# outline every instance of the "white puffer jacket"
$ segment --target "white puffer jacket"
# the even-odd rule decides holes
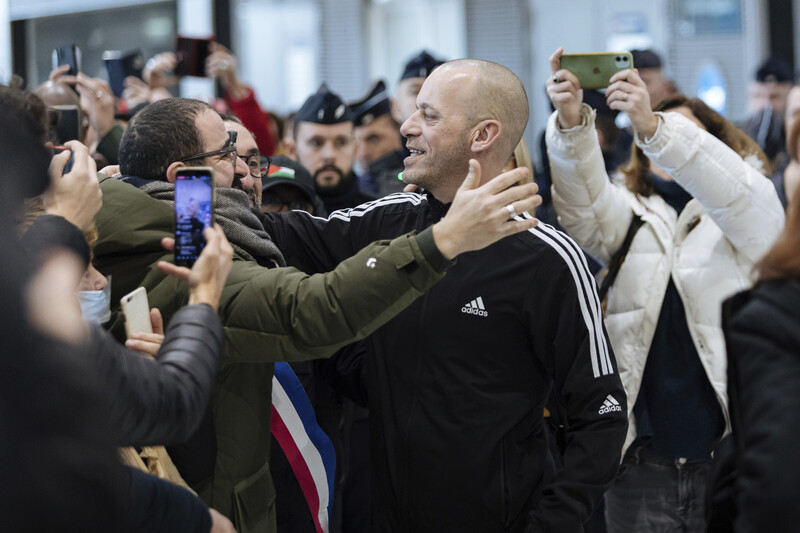
[[[608,295],[606,324],[628,400],[629,430],[622,454],[637,435],[632,411],[638,396],[649,351],[671,274],[682,300],[691,336],[722,409],[729,429],[726,387],[726,355],[721,323],[721,302],[727,297],[752,285],[753,266],[770,247],[784,226],[784,212],[771,182],[726,145],[677,113],[658,113],[659,127],[651,140],[636,139],[645,154],[694,197],[679,215],[658,195],[643,197],[608,181],[594,125],[595,112],[584,103],[582,124],[567,131],[557,128],[555,112],[548,121],[546,137],[553,182],[553,202],[563,227],[588,253],[605,264],[621,246],[635,212],[645,221],[634,237],[629,252]]]

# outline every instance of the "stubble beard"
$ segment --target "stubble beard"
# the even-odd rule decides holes
[[[435,197],[438,190],[441,195],[441,190],[451,184],[456,184],[456,190],[466,176],[469,169],[469,157],[453,146],[433,159],[427,159],[427,155],[423,157],[425,164],[412,169],[407,173],[403,172],[403,181],[408,184],[412,184],[431,192]]]

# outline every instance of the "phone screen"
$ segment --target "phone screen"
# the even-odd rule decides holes
[[[63,144],[71,140],[75,140],[82,141],[81,114],[80,108],[76,105],[56,105],[54,106],[49,106],[49,110],[53,111],[55,115],[54,120],[54,128],[58,143]]]
[[[175,265],[191,267],[197,259],[205,244],[204,230],[213,224],[214,181],[212,169],[207,167],[187,167],[177,171],[175,186]]]

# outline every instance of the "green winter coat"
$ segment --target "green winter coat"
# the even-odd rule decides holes
[[[216,430],[218,449],[214,477],[192,486],[204,501],[231,519],[240,533],[275,531],[274,489],[269,470],[271,391],[274,362],[303,360],[329,356],[342,346],[366,336],[393,317],[444,276],[441,272],[450,264],[435,248],[430,228],[416,236],[409,234],[390,241],[375,242],[328,273],[310,276],[292,268],[263,268],[244,251],[234,246],[234,264],[223,291],[219,311],[225,329],[224,348],[210,402]],[[160,239],[173,235],[173,210],[168,203],[156,200],[134,187],[116,179],[101,177],[103,208],[95,218],[100,236],[94,250],[96,265],[103,274],[112,276],[112,303],[140,285],[147,289],[151,307],[159,307],[167,324],[174,313],[189,300],[186,284],[164,275],[156,267],[158,260],[173,261],[172,255],[161,248]],[[121,323],[117,319],[112,328],[119,332]]]

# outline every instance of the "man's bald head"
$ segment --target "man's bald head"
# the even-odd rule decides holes
[[[76,92],[68,85],[64,83],[56,81],[48,81],[38,86],[33,92],[48,106],[63,105],[80,105],[80,98]]]
[[[442,202],[451,201],[468,172],[470,159],[475,159],[481,165],[481,182],[490,180],[499,175],[521,137],[527,123],[528,111],[527,97],[521,82],[511,71],[495,63],[472,59],[447,62],[433,71],[424,83],[417,98],[417,110],[401,127],[401,134],[406,137],[410,157],[404,159],[403,181],[427,189]]]
[[[488,119],[497,120],[502,126],[498,149],[500,159],[507,160],[522,137],[529,117],[529,107],[527,95],[521,80],[509,69],[499,64],[489,61],[473,59],[460,59],[444,63],[431,75],[448,76],[463,74],[468,83],[465,87],[463,105],[468,122],[475,124]]]

